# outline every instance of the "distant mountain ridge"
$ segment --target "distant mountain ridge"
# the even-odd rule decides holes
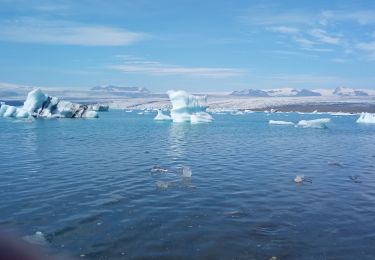
[[[305,96],[321,96],[321,93],[306,89],[296,90],[298,89],[288,88],[282,88],[280,89],[263,90],[255,89],[247,89],[239,91],[235,91],[231,93],[231,95],[236,96],[243,96],[262,97],[291,97],[296,96],[300,97]]]
[[[94,91],[111,92],[120,92],[144,94],[150,94],[150,92],[147,88],[139,87],[122,87],[111,85],[105,85],[101,86],[96,86],[90,89],[90,91]]]
[[[362,90],[356,90],[352,88],[342,87],[337,87],[333,92],[334,95],[343,96],[367,96],[370,94]]]

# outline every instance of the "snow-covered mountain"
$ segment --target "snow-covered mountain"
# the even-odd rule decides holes
[[[352,88],[342,87],[337,87],[333,92],[334,95],[343,96],[368,96],[369,94],[369,93],[362,90],[356,90]]]
[[[150,94],[150,92],[147,88],[135,87],[122,87],[110,85],[105,85],[101,86],[97,86],[90,89],[91,91],[100,92],[104,92],[113,94],[118,95],[126,95],[130,94],[132,95],[136,94],[141,95],[145,95]]]
[[[306,89],[296,90],[298,89],[288,88],[282,88],[280,89],[263,90],[253,89],[247,89],[239,91],[235,91],[231,93],[231,95],[238,96],[242,96],[263,97],[292,97],[299,96],[297,97],[306,96],[321,96],[320,92],[315,92],[311,90]]]

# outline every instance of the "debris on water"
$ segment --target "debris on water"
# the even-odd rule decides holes
[[[192,172],[191,168],[187,166],[183,166],[182,171],[182,177],[185,178],[191,178],[192,174]]]
[[[164,173],[168,172],[168,169],[163,168],[157,165],[155,166],[153,166],[153,168],[151,170],[152,173]]]
[[[158,181],[156,183],[157,188],[160,189],[167,189],[173,185],[173,183],[172,182]]]
[[[279,259],[275,256],[273,256],[268,260],[277,260]]]
[[[353,181],[355,183],[361,183],[361,181],[359,179],[360,176],[358,175],[353,175],[349,176],[349,179]]]
[[[295,179],[294,177],[294,182],[300,184],[305,182],[309,182],[312,183],[312,180],[309,178],[307,178],[303,175],[296,175]]]
[[[294,177],[294,182],[297,183],[302,183],[304,180],[304,175],[296,175],[295,179]]]
[[[344,167],[343,166],[340,162],[336,161],[328,161],[328,165],[340,167]]]
[[[22,238],[27,242],[32,243],[30,244],[42,245],[42,246],[47,244],[47,241],[44,235],[41,231],[38,231],[34,233],[36,234],[25,236]]]

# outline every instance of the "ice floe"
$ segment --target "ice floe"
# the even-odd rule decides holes
[[[163,113],[160,109],[157,110],[157,114],[154,119],[154,120],[161,121],[171,120],[173,119],[169,116],[164,114]]]
[[[184,91],[179,90],[179,91],[170,90],[167,93],[171,102],[173,107],[171,111],[171,117],[173,121],[178,123],[183,122],[190,122],[194,124],[199,123],[205,123],[213,121],[212,116],[206,112],[207,108],[207,100],[206,96],[198,96],[192,95]]]
[[[361,113],[359,118],[358,118],[356,122],[358,123],[371,124],[375,124],[375,113]]]
[[[319,128],[324,129],[322,128],[327,128],[327,123],[331,122],[331,119],[329,118],[320,118],[322,119],[306,120],[301,120],[297,123],[296,127],[309,128]]]
[[[294,125],[294,124],[293,122],[285,121],[269,120],[269,124],[280,125]]]

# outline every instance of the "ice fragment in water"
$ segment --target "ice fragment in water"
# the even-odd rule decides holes
[[[191,168],[187,166],[183,166],[182,171],[182,177],[186,178],[190,178],[192,176],[192,172]]]

